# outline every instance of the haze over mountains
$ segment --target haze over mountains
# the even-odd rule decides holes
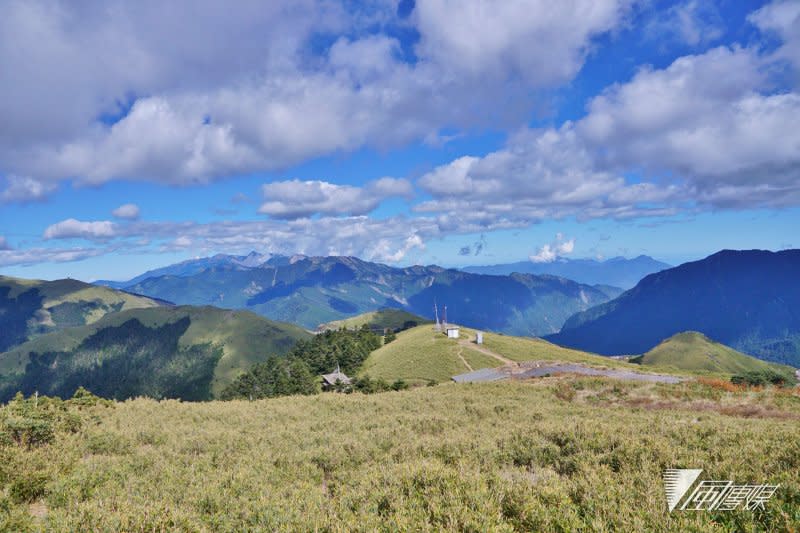
[[[646,277],[635,287],[614,300],[575,315],[567,320],[561,332],[546,337],[554,343],[607,355],[643,353],[665,338],[684,331],[698,331],[741,352],[766,360],[800,366],[800,250],[773,252],[757,250],[741,251],[724,250],[699,261],[687,263]]]
[[[251,310],[270,319],[291,322],[312,330],[320,324],[385,307],[400,308],[432,319],[434,302],[438,303],[441,312],[447,304],[448,319],[453,322],[515,335],[541,335],[557,332],[569,316],[617,296],[622,290],[613,287],[588,285],[557,277],[516,274],[505,276],[482,275],[434,266],[418,266],[396,268],[351,257],[263,256],[253,253],[247,256],[218,256],[189,261],[143,274],[129,281],[113,284],[130,292],[164,299],[178,304],[205,305]]]
[[[508,275],[515,272],[539,275],[552,275],[566,278],[581,283],[596,285],[608,285],[626,289],[631,288],[647,275],[669,268],[672,266],[645,255],[641,255],[632,259],[627,259],[623,257],[616,257],[605,260],[585,259],[572,259],[560,257],[550,262],[542,262],[524,261],[512,263],[482,266],[470,266],[460,269],[466,272],[481,274]]]

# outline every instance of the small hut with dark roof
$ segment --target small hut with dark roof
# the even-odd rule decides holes
[[[339,365],[337,364],[336,370],[331,373],[322,375],[322,387],[326,390],[332,389],[338,387],[351,385],[351,378],[350,378],[340,371]]]

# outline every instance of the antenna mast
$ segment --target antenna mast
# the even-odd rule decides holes
[[[437,304],[435,299],[434,303],[435,323],[435,331],[440,332],[441,332],[442,328],[438,315],[438,309]]]

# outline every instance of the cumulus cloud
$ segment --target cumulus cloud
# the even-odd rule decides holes
[[[412,184],[406,180],[386,177],[369,182],[363,187],[334,184],[322,181],[303,181],[295,180],[269,183],[262,186],[264,200],[258,212],[279,219],[294,219],[318,214],[327,215],[362,215],[371,212],[384,200],[391,197],[410,197],[413,193]]]
[[[112,215],[117,218],[131,220],[135,220],[139,218],[140,214],[140,208],[136,204],[128,203],[120,206],[112,211]]]
[[[142,179],[175,184],[204,183],[239,173],[282,168],[317,156],[371,146],[382,148],[420,139],[436,140],[444,128],[520,126],[537,103],[531,92],[568,81],[580,70],[594,38],[619,26],[628,8],[629,0],[577,0],[568,4],[517,0],[488,7],[483,0],[420,0],[408,20],[398,20],[395,2],[354,3],[299,0],[290,4],[238,1],[236,9],[222,8],[218,2],[180,0],[168,11],[155,1],[127,2],[115,0],[103,5],[33,1],[4,3],[0,18],[0,71],[15,72],[15,83],[0,86],[0,161],[4,169],[48,183],[72,177],[79,182],[100,183],[115,179]],[[380,30],[391,25],[411,26],[421,36],[411,58],[405,58],[396,39]],[[315,46],[317,35],[348,35],[326,49]]]
[[[379,261],[394,262],[398,262],[404,259],[409,252],[414,249],[424,250],[425,246],[422,239],[419,235],[415,234],[408,237],[400,247],[393,250],[393,246],[390,240],[384,239],[379,240],[376,245],[375,251],[372,255],[372,258]]]
[[[686,181],[700,201],[725,206],[732,204],[726,190],[741,188],[743,193],[755,187],[765,193],[751,197],[741,193],[738,203],[742,206],[794,204],[800,200],[800,131],[794,126],[800,119],[800,94],[792,92],[769,93],[768,62],[754,50],[722,47],[700,55],[681,57],[664,70],[643,69],[628,83],[612,87],[589,104],[589,113],[577,127],[583,139],[598,151],[602,148],[604,162],[617,169],[640,168],[654,176],[671,173]]]
[[[574,249],[575,239],[565,239],[562,233],[558,233],[554,241],[540,247],[537,253],[529,256],[530,261],[537,263],[547,263],[555,261],[558,258],[572,253]]]
[[[6,186],[0,194],[0,201],[7,203],[16,202],[23,203],[43,200],[57,188],[53,183],[44,183],[29,177],[12,175],[5,178]]]
[[[45,230],[43,236],[45,240],[56,239],[61,239],[80,238],[90,240],[107,240],[117,235],[115,223],[108,221],[80,221],[73,218],[70,218],[51,225]]]
[[[11,247],[8,242],[5,236],[0,236],[0,251],[11,250]]]
[[[417,2],[414,17],[421,36],[418,54],[471,76],[522,77],[535,86],[560,84],[572,78],[584,62],[591,36],[603,33],[616,26],[624,16],[630,2],[620,1],[581,1],[555,4],[546,1],[508,0],[496,3],[481,1],[446,0],[426,0]],[[540,42],[548,46],[537,46]]]
[[[641,216],[660,216],[666,212],[639,202],[675,196],[679,191],[673,187],[628,185],[623,177],[598,165],[595,156],[576,132],[573,124],[569,123],[559,129],[524,130],[511,138],[504,149],[489,154],[483,158],[463,157],[437,168],[420,178],[418,184],[435,198],[415,206],[415,211],[423,213],[445,212],[449,220],[457,220],[459,226],[474,225],[478,230],[525,226],[546,219],[573,216],[583,219],[608,217],[620,219]],[[632,204],[631,199],[644,192],[648,194]]]
[[[642,68],[629,82],[612,85],[588,103],[586,117],[555,128],[524,130],[511,137],[504,148],[480,158],[464,156],[435,169],[418,180],[419,185],[435,198],[416,206],[418,212],[468,212],[474,220],[485,219],[487,227],[571,216],[581,219],[662,216],[704,207],[740,208],[792,206],[800,203],[800,99],[798,92],[774,91],[774,61],[756,49],[718,47],[702,54],[680,57],[664,69]]]
[[[774,34],[782,41],[782,45],[775,51],[775,57],[792,63],[795,69],[800,69],[800,0],[776,0],[762,7],[748,16],[748,20],[765,32]]]

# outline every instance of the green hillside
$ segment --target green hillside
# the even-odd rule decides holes
[[[618,360],[561,347],[537,338],[516,337],[483,332],[484,344],[480,346],[474,344],[475,330],[464,328],[460,329],[460,340],[448,339],[444,334],[435,332],[431,325],[423,325],[397,334],[397,339],[373,352],[362,367],[362,374],[390,381],[401,379],[415,383],[448,381],[452,376],[478,369],[496,367],[508,363],[530,361],[549,361],[574,362],[603,367],[636,369],[637,365]]]
[[[70,279],[51,281],[29,280],[4,276],[0,276],[0,353],[35,337],[66,328],[92,324],[107,314],[131,309],[156,307],[161,304],[153,299]]]
[[[383,346],[371,354],[362,367],[361,373],[374,378],[381,378],[389,382],[400,379],[413,383],[422,383],[430,381],[440,382],[447,381],[454,375],[464,373],[474,369],[494,367],[502,365],[502,361],[482,353],[434,331],[432,325],[423,325],[399,333],[396,340]],[[462,329],[462,336],[472,334],[469,330]]]
[[[739,374],[747,372],[772,370],[792,373],[790,367],[769,363],[741,353],[717,342],[713,341],[701,333],[689,331],[677,334],[665,340],[642,356],[638,361],[643,365],[666,367],[697,372],[706,372],[726,374]]]
[[[209,307],[180,306],[136,309],[110,314],[91,324],[44,335],[0,355],[0,395],[6,399],[18,390],[64,396],[71,395],[78,386],[84,386],[103,396],[121,398],[142,395],[191,399],[207,399],[218,393],[239,374],[268,355],[285,353],[300,339],[310,338],[310,334],[293,325],[273,322],[247,311],[232,311]]]
[[[766,361],[800,367],[800,285],[797,281],[800,270],[800,250],[790,249],[776,252],[761,250],[723,250],[701,260],[691,262],[647,276],[633,288],[615,299],[574,315],[564,322],[561,332],[545,337],[558,344],[602,354],[643,354],[663,340],[685,331],[697,331],[738,351]]]
[[[371,329],[384,329],[388,328],[393,330],[404,329],[408,329],[409,323],[415,323],[415,325],[430,323],[429,320],[404,310],[392,308],[385,308],[378,310],[364,313],[344,319],[321,324],[317,329],[321,331],[341,328],[354,329],[361,328],[364,324],[369,325]]]

